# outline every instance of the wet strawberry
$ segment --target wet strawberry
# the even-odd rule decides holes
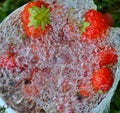
[[[65,110],[65,105],[64,104],[60,104],[57,109],[57,112],[60,113],[64,112]]]
[[[87,83],[83,83],[83,81],[79,80],[78,81],[78,87],[79,91],[78,94],[82,97],[88,97],[90,94],[89,89],[90,89],[88,84]]]
[[[102,14],[99,12],[93,9],[90,10],[86,13],[82,23],[82,27],[81,30],[82,36],[88,39],[92,39],[91,40],[93,39],[100,38],[104,32],[105,34],[106,32],[109,27],[109,25],[107,21],[103,15],[104,14]]]
[[[17,64],[14,54],[6,53],[0,56],[0,68],[6,68],[12,70],[17,67]]]
[[[35,95],[38,95],[39,93],[39,91],[35,88],[37,87],[35,87],[31,84],[26,84],[23,89],[24,93],[24,95],[28,97],[29,98]]]
[[[50,9],[47,7],[50,5],[42,1],[36,1],[34,2],[29,2],[24,8],[24,9],[21,14],[21,18],[23,25],[23,27],[27,36],[30,37],[37,38],[46,34],[47,31],[48,33],[50,26]]]
[[[92,85],[95,91],[98,92],[98,91],[107,92],[112,86],[114,79],[113,80],[113,75],[110,69],[108,68],[101,68],[97,70],[93,73],[93,76],[91,80]]]
[[[116,63],[117,63],[118,59],[118,55],[116,54],[114,49],[112,48],[107,48],[109,49],[105,49],[98,53],[99,61],[99,65],[101,66],[105,66],[113,64],[112,65]]]

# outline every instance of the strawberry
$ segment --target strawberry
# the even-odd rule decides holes
[[[24,29],[27,36],[31,38],[31,37],[36,38],[37,38],[44,35],[49,31],[50,25],[50,9],[47,7],[50,5],[42,1],[36,1],[34,2],[29,2],[24,8],[24,9],[21,14],[21,18],[23,26]]]
[[[80,80],[78,80],[78,87],[79,91],[78,94],[82,97],[87,97],[91,94],[90,93],[88,89],[90,89],[88,84]]]
[[[103,33],[107,33],[106,32],[109,27],[109,25],[107,21],[103,15],[104,14],[102,14],[99,12],[93,9],[92,9],[87,12],[86,13],[83,20],[81,30],[82,36],[88,39],[93,40],[91,39],[96,39],[101,37]]]
[[[113,75],[110,69],[108,68],[101,68],[97,70],[93,73],[93,75],[91,81],[93,87],[96,92],[100,91],[105,92],[107,92],[112,86],[114,79],[113,80]]]
[[[60,113],[64,112],[65,110],[65,105],[64,104],[60,104],[57,108],[57,112]]]
[[[79,91],[79,95],[83,97],[88,97],[90,95],[88,91],[89,90],[83,89]]]
[[[0,56],[0,68],[6,68],[12,70],[16,67],[17,67],[17,64],[14,54],[6,53]]]
[[[35,88],[37,87],[35,87],[31,84],[30,83],[25,85],[24,85],[23,89],[24,93],[25,96],[30,97],[35,96],[33,95],[38,95],[39,93],[39,91]]]
[[[118,61],[118,56],[115,52],[114,48],[109,48],[105,50],[106,49],[104,49],[98,53],[99,61],[99,65],[101,66],[105,66],[109,65],[114,64]]]

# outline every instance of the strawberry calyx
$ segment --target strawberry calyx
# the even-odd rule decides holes
[[[98,93],[99,94],[103,94],[104,92],[102,90],[98,90],[97,94]]]
[[[46,26],[49,24],[50,24],[50,9],[45,7],[45,6],[42,5],[41,7],[34,6],[28,9],[28,10],[30,14],[30,18],[29,19],[30,21],[28,25],[29,27],[32,26],[36,29],[37,28],[40,26],[42,27],[40,28],[44,31]]]
[[[82,21],[81,34],[86,31],[86,27],[87,29],[90,25],[90,23],[84,20],[86,19],[84,17]]]

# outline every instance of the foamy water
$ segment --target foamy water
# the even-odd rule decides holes
[[[0,29],[0,55],[1,55],[10,49],[10,51],[14,52],[17,66],[14,70],[6,69],[8,68],[1,69],[0,91],[8,104],[21,113],[39,113],[40,109],[44,109],[46,113],[88,113],[94,108],[105,98],[106,94],[101,94],[95,93],[92,87],[90,80],[94,71],[99,68],[98,58],[96,55],[100,51],[98,47],[106,46],[106,50],[109,46],[116,47],[115,42],[112,38],[113,34],[111,28],[108,29],[107,33],[107,37],[110,37],[103,40],[100,39],[98,42],[84,42],[81,38],[80,29],[75,25],[73,25],[74,31],[70,33],[70,26],[73,24],[70,22],[76,21],[80,24],[83,16],[87,10],[91,9],[95,9],[96,7],[91,0],[87,1],[66,0],[59,2],[55,4],[59,7],[51,12],[51,18],[52,22],[51,23],[52,27],[48,33],[43,37],[39,39],[31,39],[26,37],[22,26],[20,18],[20,14],[23,8],[19,9],[11,15],[1,24]],[[86,97],[79,100],[76,95],[79,91],[78,84],[79,80],[81,84],[86,83],[88,87],[86,89],[90,95]],[[29,84],[33,90],[33,95],[29,95],[25,93],[24,88],[25,84]],[[52,1],[48,1],[51,5],[49,6],[53,7],[54,5]],[[73,13],[69,13],[73,7]],[[115,51],[119,52],[118,46]],[[116,65],[113,68],[114,72],[116,69]],[[12,48],[8,47],[12,44]],[[37,94],[34,93],[37,89]],[[106,35],[102,37],[106,37]]]

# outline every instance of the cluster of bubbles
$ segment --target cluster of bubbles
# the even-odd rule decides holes
[[[81,40],[81,35],[79,29],[68,20],[69,14],[70,9],[72,8],[76,9],[72,15],[75,19],[80,21],[86,11],[91,8],[96,8],[91,0],[84,2],[80,1],[79,5],[77,0],[73,2],[73,0],[65,0],[58,3],[56,1],[56,5],[58,5],[58,9],[54,10],[51,15],[51,21],[52,29],[44,36],[39,39],[29,38],[25,36],[23,28],[21,22],[20,18],[20,14],[23,8],[23,7],[14,12],[1,24],[0,29],[0,56],[9,49],[8,45],[12,44],[13,46],[12,50],[16,55],[17,68],[13,71],[6,69],[1,69],[0,90],[4,96],[7,103],[20,112],[24,113],[28,112],[28,105],[30,110],[29,113],[41,112],[41,110],[48,113],[55,113],[59,112],[70,113],[88,113],[92,109],[98,105],[105,96],[106,94],[103,95],[95,93],[92,88],[90,80],[92,76],[93,71],[99,68],[98,58],[93,54],[98,52],[100,50],[96,47],[106,45],[107,48],[110,43],[114,46],[111,37],[111,41],[108,40],[104,41],[99,40],[98,43],[93,43],[89,42],[89,45]],[[76,95],[79,90],[78,87],[78,81],[80,80],[88,84],[89,87],[86,89],[91,93],[87,98],[78,99]],[[24,85],[32,85],[36,89],[38,94],[31,95],[27,95],[24,91]],[[63,111],[60,111],[60,106],[63,105]],[[71,26],[75,29],[75,31],[71,32]],[[48,2],[52,5],[53,2],[49,0]]]

